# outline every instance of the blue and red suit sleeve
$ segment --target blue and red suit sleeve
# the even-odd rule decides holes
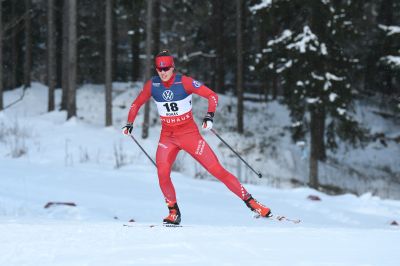
[[[151,96],[151,85],[152,81],[150,80],[148,80],[145,84],[142,90],[137,97],[133,102],[130,108],[127,121],[129,123],[133,123],[141,106],[148,101]]]
[[[189,94],[193,93],[205,98],[208,99],[208,112],[215,112],[218,102],[218,95],[213,91],[203,84],[197,81],[190,77],[186,76],[182,76],[182,83],[186,92]]]

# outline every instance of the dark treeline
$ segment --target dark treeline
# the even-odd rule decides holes
[[[400,2],[392,0],[359,1],[353,0],[253,0],[249,1],[237,0],[201,1],[155,0],[151,1],[135,0],[59,0],[3,0],[1,6],[0,36],[2,40],[0,59],[2,68],[0,76],[0,111],[3,107],[2,91],[22,86],[28,88],[32,80],[48,84],[50,88],[49,111],[54,109],[52,88],[63,89],[63,100],[60,108],[68,111],[68,118],[76,116],[75,91],[83,83],[95,83],[106,84],[106,125],[111,125],[111,81],[142,81],[149,76],[146,70],[146,54],[154,54],[161,49],[170,49],[176,59],[177,70],[197,78],[219,93],[233,92],[237,97],[238,133],[244,133],[243,108],[244,93],[256,93],[266,102],[277,99],[288,105],[293,122],[292,131],[294,140],[303,140],[308,133],[310,141],[310,186],[317,187],[318,161],[326,160],[326,149],[336,149],[338,139],[349,141],[352,145],[362,144],[369,135],[352,117],[351,112],[354,101],[367,98],[380,101],[389,115],[398,115],[400,87]]]
[[[306,25],[321,39],[331,40],[339,52],[351,55],[352,70],[348,74],[352,88],[370,93],[381,92],[391,96],[398,92],[399,82],[398,71],[394,62],[385,61],[384,57],[390,55],[398,55],[399,37],[384,26],[399,25],[400,3],[392,0],[363,1],[325,0],[306,1],[294,0],[274,0],[270,6],[252,12],[251,8],[263,1],[257,0],[242,2],[242,11],[244,74],[245,91],[262,92],[273,97],[284,94],[283,75],[279,71],[279,64],[274,64],[278,69],[268,67],[274,58],[280,57],[282,52],[267,43],[276,39],[286,30],[290,30],[293,34],[299,34]],[[235,1],[179,1],[168,0],[164,1],[154,1],[153,22],[154,51],[168,47],[176,57],[179,71],[188,72],[202,80],[219,93],[235,89],[236,75],[237,14]],[[31,76],[33,80],[47,81],[47,63],[48,7],[50,0],[2,0],[3,42],[3,81],[4,89],[10,89],[23,85],[26,79],[24,72],[26,49],[32,53],[32,63]],[[146,39],[146,1],[113,0],[113,81],[134,81],[143,79]],[[104,76],[106,1],[78,0],[77,5],[78,70],[77,83],[104,83]],[[53,1],[57,60],[57,80],[56,87],[61,87],[62,73],[62,59],[63,19],[66,15],[63,9],[64,1]],[[31,29],[26,29],[26,17],[30,17]]]

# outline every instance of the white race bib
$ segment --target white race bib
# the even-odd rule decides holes
[[[175,117],[180,116],[189,112],[192,110],[192,95],[188,95],[187,97],[181,100],[175,101],[167,101],[159,102],[155,101],[160,116],[163,117]]]

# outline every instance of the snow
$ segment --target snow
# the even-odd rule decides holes
[[[248,180],[245,186],[256,199],[272,208],[273,213],[301,219],[301,224],[282,223],[263,219],[254,219],[248,209],[222,184],[212,179],[203,180],[191,178],[198,167],[190,157],[180,153],[176,165],[180,170],[172,173],[182,214],[183,228],[149,227],[159,223],[168,212],[159,188],[156,170],[131,139],[122,135],[120,131],[133,98],[138,94],[141,84],[113,83],[113,127],[104,128],[104,106],[97,103],[104,102],[104,86],[86,85],[78,90],[78,118],[66,121],[66,112],[47,112],[47,88],[35,82],[27,92],[23,101],[0,113],[0,252],[0,265],[42,265],[201,265],[398,265],[400,250],[396,244],[400,241],[399,227],[389,224],[400,219],[400,201],[383,199],[366,192],[360,197],[350,194],[330,196],[308,188],[277,189],[271,186],[257,185],[258,178],[246,173],[243,165],[242,174]],[[292,178],[300,165],[308,163],[300,159],[307,144],[297,146],[291,143],[282,128],[292,125],[287,109],[276,101],[263,105],[246,102],[246,110],[255,109],[268,123],[268,128],[264,129],[263,136],[269,138],[265,143],[279,145],[279,151],[267,145],[268,157],[255,153],[242,155],[262,171],[265,180],[278,176]],[[396,170],[396,147],[379,152],[372,147],[366,150],[355,150],[347,159],[356,165],[363,161],[371,167],[382,160],[388,163]],[[224,149],[216,137],[205,133],[207,140],[214,149],[224,165],[235,174],[237,161],[229,150]],[[239,151],[253,144],[256,138],[246,138],[227,131],[220,134]],[[160,127],[158,123],[151,127],[149,139],[139,141],[154,158]],[[216,120],[228,127],[234,122],[224,106],[231,100],[222,94]],[[55,206],[45,209],[44,205],[50,201],[75,202],[77,207]],[[6,105],[20,96],[21,89],[5,92],[4,96]],[[207,102],[194,97],[194,112],[202,115]],[[390,129],[397,133],[398,127],[381,122],[374,124],[373,130],[378,131]],[[247,116],[247,126],[262,126],[259,115]],[[138,116],[134,128],[134,134],[140,136],[142,116]],[[370,113],[361,113],[366,121],[379,120]],[[322,201],[311,201],[306,198],[311,194],[320,197]],[[133,228],[121,226],[134,218]],[[153,104],[150,117],[158,117]],[[17,150],[25,151],[21,156],[11,156]],[[55,94],[59,105],[61,93],[58,89]],[[117,160],[122,164],[117,168]]]
[[[379,23],[378,27],[383,30],[386,31],[388,36],[396,34],[399,34],[400,32],[400,26],[396,26],[392,25],[393,26],[388,26],[380,24]]]
[[[321,54],[323,55],[327,55],[328,53],[327,48],[325,43],[322,43],[321,46]]]
[[[327,72],[325,75],[326,79],[329,80],[341,81],[344,80],[344,77],[339,77],[331,73]]]
[[[317,73],[313,72],[311,73],[312,77],[313,78],[317,80],[322,80],[320,81],[324,80],[324,77],[316,74]]]
[[[329,94],[329,98],[330,102],[334,102],[338,96],[337,94],[332,92],[332,93]]]
[[[338,107],[336,110],[337,110],[337,111],[340,115],[344,115],[346,113],[346,109]]]
[[[277,39],[268,41],[267,45],[270,46],[277,44],[291,38],[293,34],[290,30],[287,29],[283,31],[281,35]]]
[[[262,9],[269,8],[272,4],[272,0],[262,0],[261,3],[253,5],[254,6],[249,7],[249,10],[253,13],[254,13]]]
[[[396,243],[400,240],[399,229],[388,224],[393,219],[400,215],[400,203],[396,201],[384,201],[368,195],[359,198],[349,195],[332,197],[307,189],[281,190],[248,185],[249,190],[261,200],[279,212],[301,218],[303,222],[298,225],[280,223],[252,218],[247,209],[219,183],[215,182],[189,179],[174,171],[173,176],[178,194],[185,227],[181,228],[149,228],[148,224],[157,224],[166,212],[158,187],[155,171],[149,166],[131,165],[117,171],[109,166],[83,165],[75,168],[2,158],[1,163],[8,166],[1,180],[0,208],[1,214],[0,230],[2,237],[0,249],[4,255],[0,259],[0,265],[158,265],[171,264],[196,265],[265,265],[266,256],[269,265],[396,265],[400,257]],[[43,205],[49,200],[58,201],[75,201],[78,207],[55,207],[44,210]],[[138,222],[136,227],[123,228],[122,224],[133,218]],[[318,194],[322,202],[311,202],[305,198],[310,194]]]
[[[292,127],[297,127],[302,125],[302,122],[301,121],[297,121],[293,123],[292,122]]]
[[[328,51],[327,47],[325,43],[320,43],[317,36],[314,34],[308,25],[303,27],[303,32],[294,37],[293,42],[286,45],[286,48],[290,50],[297,50],[301,53],[306,53],[307,51],[318,52],[322,55],[327,55]],[[269,46],[292,38],[293,33],[289,30],[285,30],[281,36],[278,39],[268,42]]]
[[[394,56],[391,55],[383,57],[382,56],[381,60],[385,61],[387,64],[392,65],[396,67],[400,67],[400,56]]]
[[[331,80],[339,81],[343,81],[344,79],[344,77],[339,77],[331,73],[327,72],[326,74],[325,72],[325,78],[326,80],[324,84],[324,90],[326,91],[330,88],[331,88],[332,85]],[[335,100],[331,100],[332,102]]]
[[[321,99],[318,97],[314,98],[308,98],[306,99],[307,103],[312,104],[316,103]]]
[[[286,46],[288,50],[294,49],[298,50],[301,53],[305,53],[307,49],[313,51],[317,51],[317,47],[319,46],[318,37],[313,33],[309,27],[310,26],[304,26],[303,30],[304,31],[294,38],[295,43],[292,43]],[[326,52],[322,46],[321,48],[321,53]]]
[[[276,70],[276,74],[277,72],[278,74],[289,68],[293,65],[293,61],[292,60],[288,60],[288,61],[284,63],[281,67]]]

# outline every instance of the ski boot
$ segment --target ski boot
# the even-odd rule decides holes
[[[165,218],[163,219],[163,223],[168,225],[169,224],[175,225],[179,225],[181,221],[181,216],[180,211],[176,202],[174,203],[167,203],[167,204],[169,211],[169,215]]]
[[[264,206],[257,201],[251,196],[249,196],[251,197],[244,201],[248,208],[249,208],[254,212],[258,214],[259,216],[263,217],[267,217],[271,216],[271,210],[267,207]]]

